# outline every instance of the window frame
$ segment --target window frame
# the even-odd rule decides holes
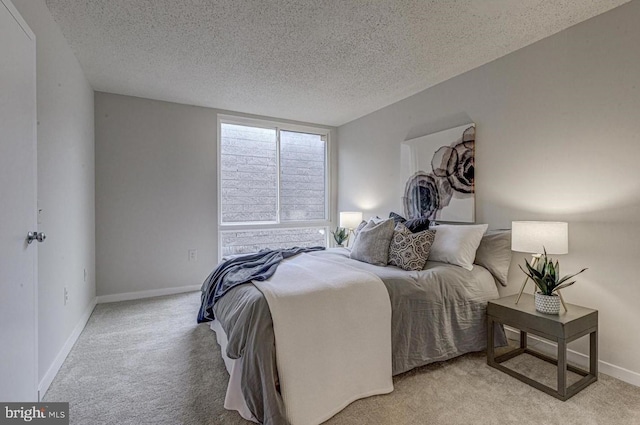
[[[217,215],[218,232],[231,231],[270,229],[319,228],[324,228],[326,242],[328,247],[328,236],[331,225],[332,198],[331,151],[331,130],[327,128],[309,126],[265,119],[244,117],[232,115],[217,114],[217,145],[216,149],[217,179]],[[227,124],[247,126],[269,129],[274,129],[276,133],[276,155],[277,177],[276,188],[277,192],[277,215],[275,221],[250,222],[237,222],[231,223],[222,221],[222,199],[221,138],[221,124]],[[280,211],[281,178],[280,155],[280,131],[286,131],[316,134],[325,138],[325,182],[325,208],[323,220],[293,220],[281,221]],[[218,236],[218,257],[221,257],[222,249],[222,238]]]

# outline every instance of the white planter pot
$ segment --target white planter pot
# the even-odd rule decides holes
[[[559,314],[561,304],[560,297],[556,295],[552,295],[550,296],[541,294],[536,292],[534,296],[535,302],[535,307],[537,311],[546,314]]]

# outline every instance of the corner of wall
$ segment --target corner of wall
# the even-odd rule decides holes
[[[48,238],[38,249],[38,378],[42,395],[45,391],[83,328],[95,305],[95,180],[94,93],[78,61],[48,9],[44,1],[12,0],[22,16],[36,35],[37,108],[38,124],[37,136],[38,208],[41,212],[37,229],[48,234]],[[67,301],[64,296],[66,290],[70,294]]]

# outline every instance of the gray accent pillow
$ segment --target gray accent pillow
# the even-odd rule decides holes
[[[361,230],[366,226],[367,223],[368,222],[363,220],[354,231],[354,242],[355,244],[355,239]]]
[[[511,244],[511,230],[492,230],[485,233],[476,252],[474,263],[486,268],[493,276],[496,281],[503,286],[507,286],[509,269],[512,257]]]
[[[393,235],[394,229],[394,222],[391,218],[377,223],[372,219],[361,229],[356,238],[350,254],[350,258],[376,265],[384,266],[387,264],[390,241]]]
[[[394,212],[390,212],[389,217],[395,220],[396,226],[398,223],[402,223],[413,233],[417,233],[429,229],[430,224],[430,220],[426,218],[422,217],[407,220],[402,216]]]
[[[412,233],[403,223],[397,223],[393,236],[390,243],[388,263],[409,271],[422,270],[428,258],[431,247],[435,238],[435,230],[427,230],[416,233]]]

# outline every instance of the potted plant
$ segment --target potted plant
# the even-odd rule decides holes
[[[331,231],[331,232],[338,247],[342,247],[344,242],[348,239],[349,235],[349,233],[348,229],[340,227],[337,227],[335,231]]]
[[[576,280],[568,281],[586,270],[586,267],[577,273],[571,275],[567,275],[561,278],[559,273],[560,269],[559,262],[553,263],[553,259],[548,259],[545,248],[544,255],[537,259],[537,263],[531,264],[525,259],[526,266],[526,270],[519,265],[520,269],[537,285],[537,290],[534,295],[536,310],[542,313],[551,314],[559,314],[560,310],[560,298],[557,293],[558,290],[568,287],[574,284]]]

